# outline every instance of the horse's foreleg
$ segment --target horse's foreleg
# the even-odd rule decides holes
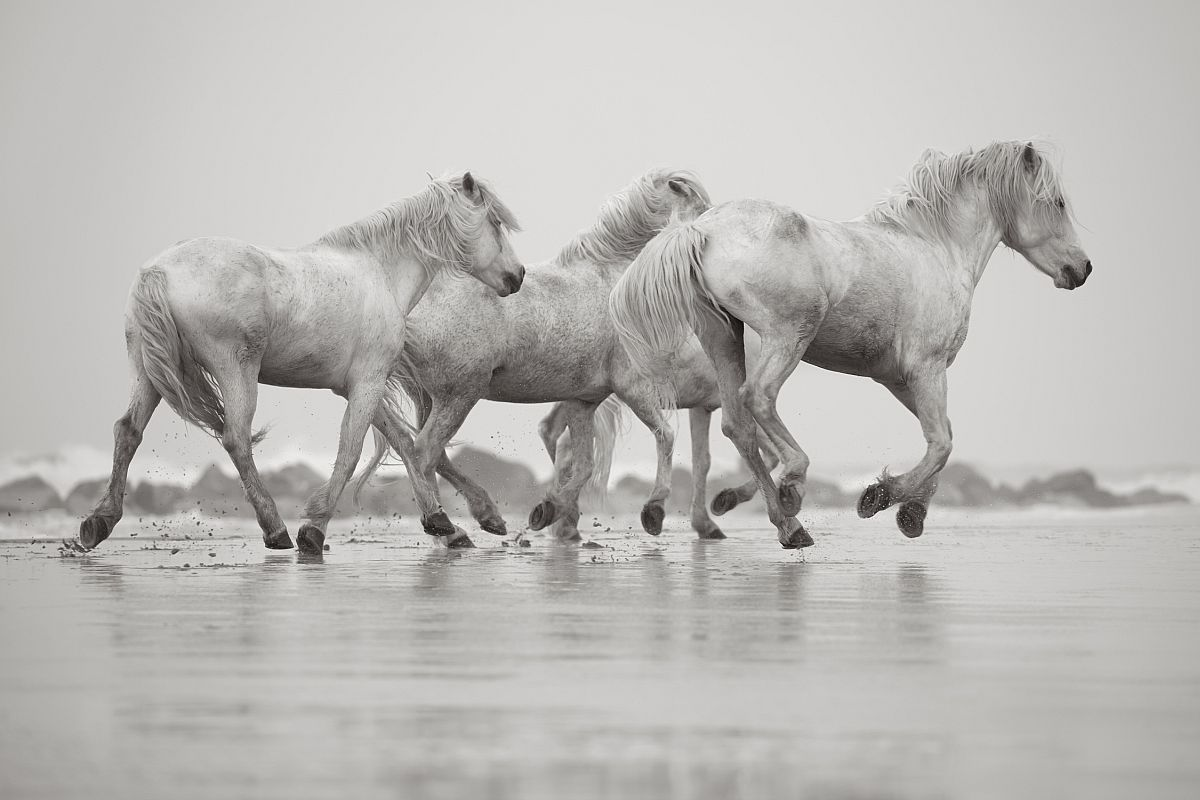
[[[706,491],[707,477],[711,464],[709,435],[712,410],[696,407],[689,410],[689,417],[692,457],[692,476],[693,482],[691,504],[691,522],[700,539],[722,539],[726,537],[710,517],[706,507]]]
[[[413,448],[413,460],[407,462],[411,473],[416,470],[427,488],[431,488],[437,499],[436,471],[450,440],[458,430],[477,401],[477,396],[461,393],[452,396],[433,398],[427,416],[416,438]],[[466,532],[452,523],[439,502],[433,512],[422,507],[422,523],[425,533],[442,538],[448,547],[474,547]]]
[[[699,315],[697,330],[701,343],[716,369],[722,404],[722,431],[733,442],[763,491],[770,521],[776,527],[781,545],[786,548],[807,547],[814,543],[812,539],[796,519],[785,515],[779,501],[775,485],[758,451],[756,432],[753,417],[743,405],[740,391],[746,379],[744,342],[743,337],[744,325],[740,320],[731,319],[729,329],[713,315]]]
[[[919,419],[927,444],[926,454],[914,468],[900,475],[883,477],[864,491],[859,501],[859,516],[868,517],[896,503],[902,504],[896,516],[898,527],[909,538],[920,536],[930,500],[937,489],[938,476],[948,460],[952,447],[952,431],[947,412],[945,367],[938,366],[922,371],[914,371],[906,384],[884,384],[889,391]]]
[[[507,535],[507,527],[493,500],[485,489],[456,467],[443,450],[443,452],[436,469],[437,473],[444,477],[467,501],[470,512],[483,530],[501,536]]]
[[[252,453],[252,424],[256,407],[258,384],[258,363],[230,362],[214,370],[214,376],[220,387],[225,413],[224,426],[221,435],[221,442],[237,470],[247,497],[254,509],[266,546],[270,549],[291,549],[293,545],[273,499],[267,491],[258,472]]]
[[[746,404],[782,463],[779,496],[785,515],[792,516],[799,512],[805,492],[809,459],[780,418],[777,408],[777,398],[782,385],[795,369],[816,332],[817,325],[810,321],[801,330],[763,336],[760,360],[754,367],[742,392]]]
[[[131,390],[130,402],[126,413],[114,424],[114,446],[112,471],[103,495],[89,516],[81,522],[79,532],[80,544],[90,550],[108,537],[123,514],[123,507],[129,465],[142,439],[144,430],[161,399],[147,377],[139,369]]]
[[[328,523],[332,516],[345,486],[360,458],[364,439],[374,417],[385,390],[387,373],[382,371],[359,380],[350,386],[347,396],[347,405],[340,431],[338,450],[333,470],[324,492],[319,492],[308,500],[304,512],[305,520],[297,534],[297,546],[303,552],[317,556],[322,552]]]
[[[652,535],[660,535],[665,514],[665,502],[670,493],[674,440],[674,433],[670,427],[666,416],[658,405],[656,398],[630,392],[620,395],[622,399],[654,435],[656,443],[656,455],[657,459],[655,483],[641,513],[640,518],[643,529]]]
[[[554,483],[543,501],[538,504],[530,514],[529,527],[534,530],[538,530],[556,522],[555,535],[566,540],[576,540],[580,538],[577,525],[580,514],[578,500],[583,487],[591,476],[593,461],[594,413],[599,403],[579,401],[570,401],[566,404],[568,424],[570,429],[570,453],[571,473],[564,481]]]

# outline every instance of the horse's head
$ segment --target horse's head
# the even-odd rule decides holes
[[[467,272],[503,297],[518,291],[522,285],[525,269],[516,256],[509,240],[508,233],[520,230],[515,218],[485,183],[477,180],[468,172],[452,183],[467,201],[468,213],[474,215],[471,227],[479,232],[467,246]]]
[[[1092,264],[1082,247],[1070,214],[1067,201],[1049,162],[1032,144],[1025,144],[1021,150],[1020,163],[1021,180],[1015,185],[1027,187],[1027,191],[1018,192],[1005,203],[1002,238],[1004,243],[1021,254],[1038,269],[1052,278],[1056,287],[1071,290],[1083,285],[1092,271]]]

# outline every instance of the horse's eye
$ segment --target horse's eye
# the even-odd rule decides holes
[[[1065,209],[1065,201],[1061,198],[1056,199],[1055,204],[1059,209]]]

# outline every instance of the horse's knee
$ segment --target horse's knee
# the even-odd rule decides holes
[[[249,444],[246,438],[225,430],[221,435],[220,440],[222,447],[229,455],[235,459],[248,453],[249,451]]]
[[[928,444],[930,453],[938,470],[944,467],[948,460],[952,452],[953,446],[951,438],[948,433],[930,437]]]

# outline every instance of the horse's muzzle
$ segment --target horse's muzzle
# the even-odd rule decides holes
[[[510,274],[506,274],[503,279],[503,283],[509,294],[516,293],[520,289],[524,279],[525,269],[521,266],[518,273]]]
[[[1062,288],[1072,290],[1083,285],[1092,272],[1093,268],[1089,259],[1081,269],[1068,265],[1064,265],[1061,271]]]

